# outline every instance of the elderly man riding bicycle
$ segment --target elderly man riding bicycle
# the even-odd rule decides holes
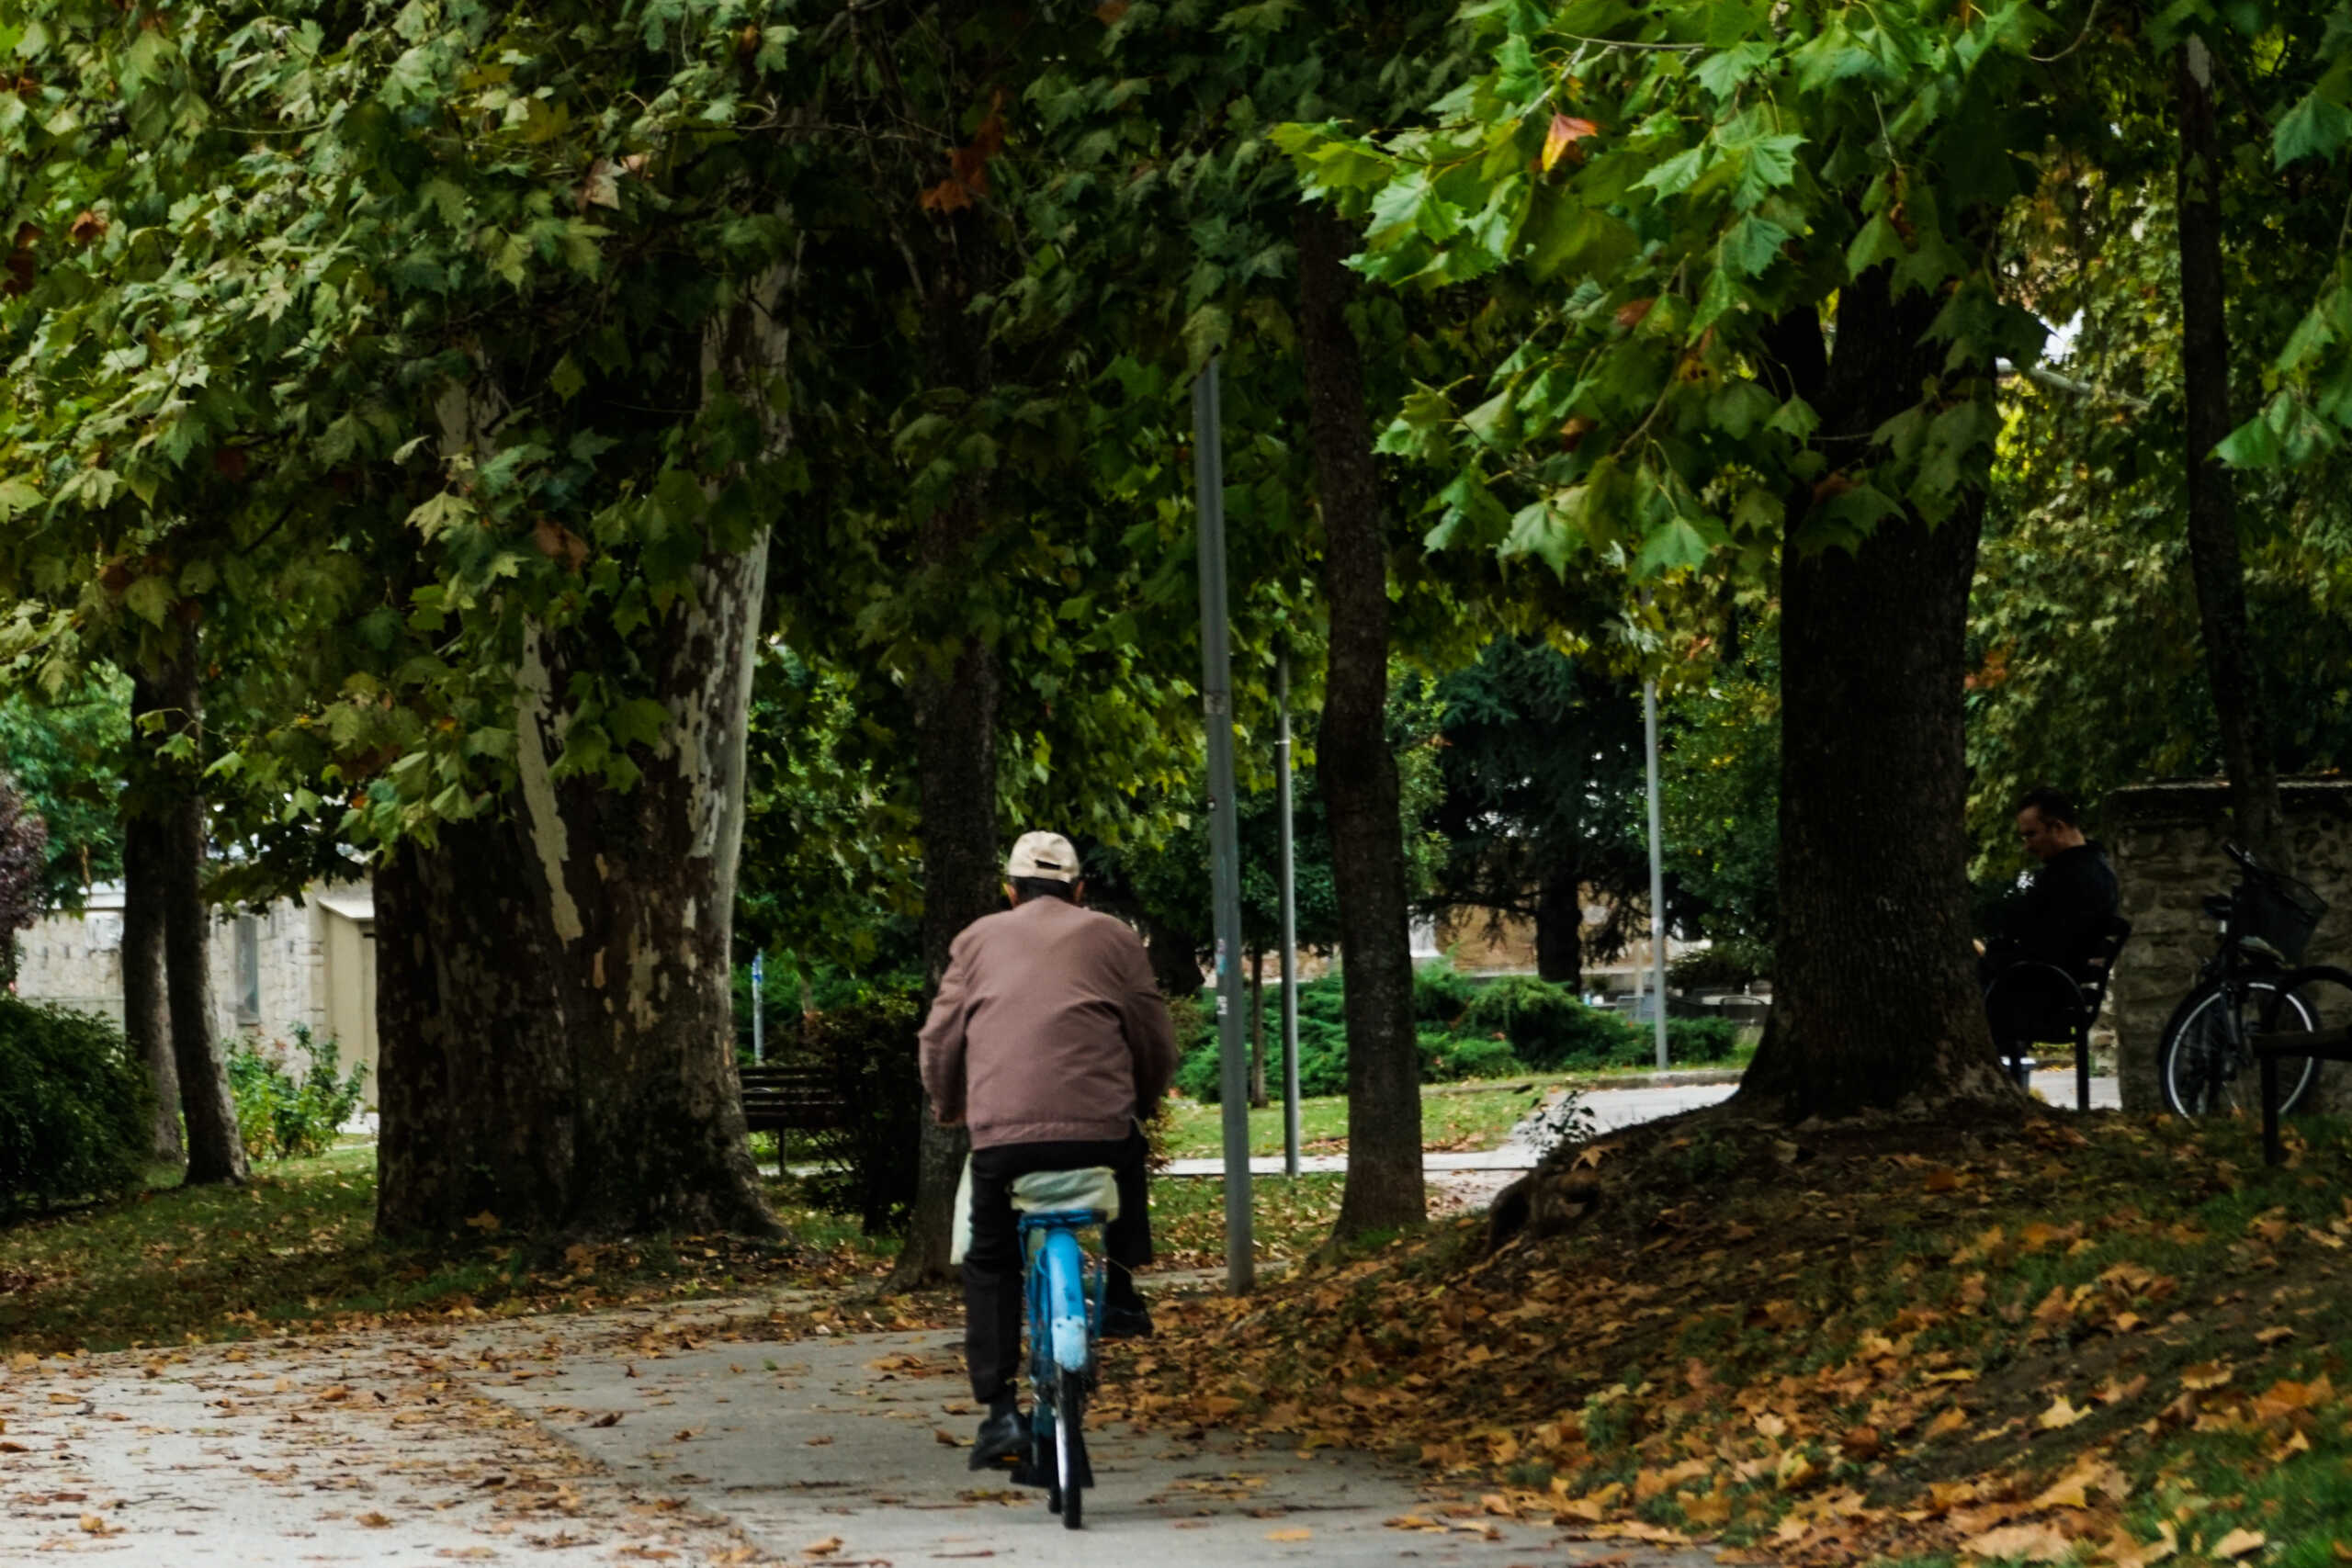
[[[962,1266],[967,1312],[967,1362],[975,1398],[989,1407],[969,1461],[975,1470],[1023,1450],[1030,1442],[1013,1390],[1022,1324],[1022,1262],[1012,1185],[1025,1174],[1106,1167],[1116,1172],[1120,1205],[1104,1235],[1111,1269],[1101,1333],[1107,1337],[1148,1336],[1151,1325],[1131,1272],[1151,1259],[1144,1140],[1140,1126],[1169,1087],[1177,1057],[1173,1032],[1141,941],[1119,920],[1081,908],[1084,887],[1077,852],[1061,835],[1032,831],[1017,840],[1006,868],[1007,910],[976,920],[955,939],[944,976],[921,1038],[921,1074],[935,1116],[944,1124],[966,1123],[971,1137],[969,1239]]]

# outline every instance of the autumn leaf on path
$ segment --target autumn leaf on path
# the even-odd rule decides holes
[[[371,1529],[380,1529],[389,1528],[393,1522],[390,1518],[379,1512],[372,1511],[356,1516],[356,1522],[365,1527]]]
[[[841,1538],[836,1536],[823,1539],[801,1549],[803,1554],[811,1557],[822,1557],[831,1555],[839,1551],[842,1544]]]
[[[2082,1419],[2088,1414],[2086,1410],[2074,1406],[2065,1395],[2062,1394],[2038,1417],[2038,1425],[2045,1430],[2056,1430],[2070,1427]]]
[[[1265,1539],[1271,1541],[1284,1542],[1306,1540],[1312,1538],[1312,1529],[1306,1528],[1294,1528],[1267,1532]]]
[[[2185,1390],[2195,1392],[2209,1390],[2227,1383],[2233,1375],[2233,1368],[2227,1362],[2207,1362],[2191,1366],[2182,1371],[2181,1384]]]
[[[1961,1550],[1971,1555],[1986,1558],[2020,1558],[2034,1562],[2061,1562],[2072,1556],[2075,1543],[2055,1529],[2046,1524],[2014,1524],[1989,1530],[1962,1541]]]

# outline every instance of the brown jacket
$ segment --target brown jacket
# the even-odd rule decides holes
[[[935,1115],[967,1122],[976,1149],[1017,1143],[1115,1140],[1128,1135],[1132,1117],[1148,1113],[1169,1087],[1177,1056],[1172,1027],[1140,940],[1120,921],[1049,896],[974,921],[953,941],[948,967],[921,1036],[921,1071]]]

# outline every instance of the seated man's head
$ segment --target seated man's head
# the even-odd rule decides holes
[[[2016,831],[2023,847],[2036,859],[2045,863],[2067,850],[2083,845],[2086,841],[2079,825],[2079,811],[2070,797],[2055,788],[2044,786],[2030,790],[2020,797],[2015,818]]]
[[[1023,835],[1016,842],[1005,868],[1007,899],[1016,907],[1037,897],[1057,897],[1074,903],[1082,901],[1083,885],[1080,858],[1069,839],[1052,832],[1034,831]]]

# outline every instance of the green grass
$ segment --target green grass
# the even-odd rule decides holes
[[[245,1189],[156,1187],[137,1197],[0,1226],[0,1349],[101,1349],[253,1337],[411,1318],[564,1309],[651,1298],[729,1293],[785,1272],[812,1284],[872,1269],[891,1249],[867,1244],[854,1224],[794,1206],[788,1188],[776,1190],[778,1212],[798,1244],[788,1249],[725,1237],[655,1239],[544,1256],[492,1234],[442,1250],[385,1247],[373,1238],[375,1147],[358,1142],[315,1157],[264,1166]]]
[[[1345,1177],[1339,1173],[1308,1173],[1296,1178],[1258,1177],[1251,1181],[1253,1253],[1261,1261],[1295,1259],[1313,1252],[1327,1241],[1338,1214]],[[1226,1228],[1224,1214],[1225,1181],[1215,1177],[1153,1180],[1150,1190],[1155,1250],[1159,1267],[1218,1267],[1224,1262]]]
[[[1593,1073],[1526,1075],[1483,1083],[1460,1083],[1425,1086],[1422,1092],[1423,1142],[1425,1151],[1486,1150],[1499,1146],[1513,1126],[1552,1089],[1564,1086],[1595,1089],[1644,1068]],[[1223,1153],[1222,1107],[1188,1100],[1170,1100],[1164,1151],[1169,1158],[1209,1158]],[[1307,1154],[1338,1154],[1346,1151],[1347,1109],[1344,1096],[1309,1097],[1301,1101],[1302,1143]],[[1283,1110],[1279,1103],[1250,1112],[1250,1139],[1252,1156],[1280,1156],[1284,1148]],[[1742,1047],[1729,1061],[1708,1066],[1738,1071],[1752,1055],[1753,1047]]]

